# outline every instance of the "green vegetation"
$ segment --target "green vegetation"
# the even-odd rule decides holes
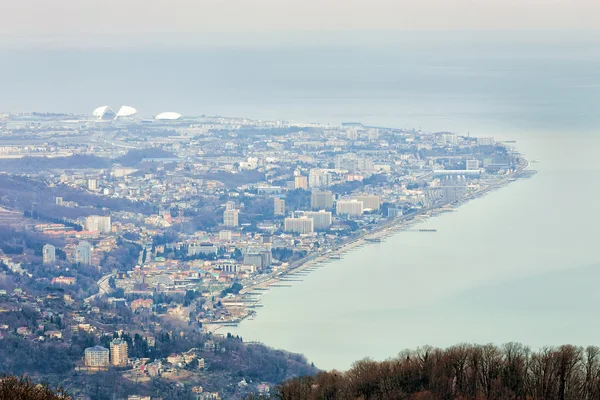
[[[295,189],[297,190],[288,191],[285,198],[285,202],[287,210],[305,210],[310,209],[311,192],[307,191],[303,189]]]
[[[145,159],[175,158],[176,156],[171,152],[164,150],[160,148],[154,147],[155,148],[137,149],[129,150],[125,155],[115,160],[115,164],[120,164],[124,166],[135,166],[141,162]]]
[[[231,293],[232,294],[238,294],[241,290],[243,287],[240,283],[236,282],[232,284],[231,287],[224,289],[221,293],[221,297],[224,297]]]
[[[145,202],[140,201],[136,202],[123,198],[116,198],[94,195],[83,190],[65,185],[48,186],[44,180],[30,177],[4,174],[0,174],[0,206],[15,210],[28,211],[35,205],[34,211],[44,216],[51,216],[55,218],[73,219],[99,213],[98,209],[104,208],[108,209],[143,213],[148,215],[156,212],[156,207]],[[72,201],[78,204],[78,207],[62,207],[55,204],[55,197],[63,197],[64,201]]]
[[[90,155],[81,155],[78,154],[66,157],[28,157],[9,159],[0,159],[0,171],[21,173],[30,172],[46,171],[54,169],[85,168],[110,168],[111,163],[109,159]]]
[[[356,191],[363,190],[365,186],[370,185],[376,186],[387,182],[388,179],[386,175],[380,174],[375,174],[361,181],[355,181],[345,182],[334,185],[329,188],[333,193],[340,194],[344,195],[352,193]]]
[[[71,222],[70,222],[63,218],[47,216],[37,211],[30,212],[32,211],[24,210],[24,217],[27,218],[36,219],[41,221],[45,221],[57,224],[62,224],[71,228],[76,231],[81,231],[84,229],[81,225]]]
[[[293,262],[301,259],[306,256],[307,252],[303,250],[299,251],[294,251],[293,249],[287,248],[281,247],[283,248],[272,248],[271,252],[274,258],[282,262]]]
[[[213,180],[221,182],[228,188],[235,188],[242,185],[265,181],[265,174],[255,170],[246,170],[235,174],[227,172],[213,172],[201,174],[204,179]]]
[[[303,356],[274,350],[261,345],[243,343],[241,338],[230,335],[225,339],[203,334],[195,329],[190,329],[182,336],[173,325],[164,324],[164,330],[151,334],[155,339],[155,347],[150,347],[146,338],[138,334],[121,334],[121,338],[128,342],[130,357],[148,357],[152,359],[163,359],[171,354],[186,352],[193,348],[210,366],[202,372],[193,369],[195,382],[202,378],[202,386],[208,391],[220,391],[224,398],[242,398],[251,391],[240,392],[236,385],[242,379],[251,382],[266,382],[273,385],[291,377],[317,373],[316,368],[307,363]],[[84,395],[96,399],[124,398],[135,393],[170,399],[192,399],[188,386],[182,388],[173,380],[157,378],[146,384],[137,384],[124,377],[120,371],[113,369],[92,374],[82,373],[75,369],[75,364],[81,360],[85,348],[97,345],[108,347],[110,340],[117,335],[97,337],[84,331],[72,334],[67,333],[63,340],[50,340],[42,342],[28,340],[9,331],[0,342],[0,373],[26,374],[37,382],[48,382],[50,386],[62,386],[74,396]],[[10,325],[25,326],[36,332],[41,317],[28,310],[26,314],[17,312],[2,313],[1,321]],[[2,390],[0,386],[0,399],[29,399],[29,397],[2,397]],[[215,346],[205,351],[204,344],[210,340]],[[40,397],[51,399],[55,397]]]
[[[55,343],[29,342],[17,337],[10,336],[0,340],[0,353],[2,356],[0,359],[0,372],[9,372],[15,374],[35,373],[40,374],[64,374],[70,372],[74,366],[74,361],[81,358],[81,353],[75,354],[77,349],[69,350],[63,345]]]

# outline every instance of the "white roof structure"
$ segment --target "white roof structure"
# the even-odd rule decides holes
[[[122,117],[130,117],[136,114],[137,114],[137,110],[134,108],[129,106],[123,105],[119,110],[115,117],[115,119]]]
[[[155,119],[158,120],[176,120],[181,118],[182,116],[181,114],[174,112],[164,112],[155,116]]]
[[[114,118],[115,114],[109,107],[110,106],[102,106],[95,109],[92,114],[95,117],[99,120],[106,119],[110,119]]]

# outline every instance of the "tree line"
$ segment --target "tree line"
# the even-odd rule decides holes
[[[68,400],[73,399],[61,388],[52,388],[45,384],[37,384],[27,377],[19,377],[12,375],[2,375],[0,378],[0,400],[6,399],[35,400]]]
[[[400,353],[397,358],[379,362],[366,359],[356,362],[348,372],[321,372],[313,376],[298,377],[284,382],[277,387],[274,397],[282,400],[303,399],[358,399],[465,400],[469,399],[504,400],[583,400],[600,399],[600,347],[590,346],[585,348],[569,345],[557,347],[545,347],[535,351],[519,343],[509,343],[501,346],[461,344],[445,349],[426,347]]]

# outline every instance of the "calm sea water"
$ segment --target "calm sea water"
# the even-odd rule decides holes
[[[426,40],[398,40],[388,45],[259,47],[158,51],[3,51],[0,57],[0,109],[87,112],[100,105],[131,105],[147,116],[163,111],[177,111],[188,115],[211,114],[338,123],[349,120],[399,127],[417,127],[517,140],[517,147],[531,159],[539,159],[538,174],[464,205],[456,212],[431,219],[424,226],[438,229],[436,234],[401,232],[388,240],[359,249],[288,288],[275,289],[266,294],[256,319],[242,323],[233,333],[305,355],[319,367],[345,369],[360,357],[388,358],[403,349],[423,345],[446,346],[461,342],[498,343],[518,341],[534,346],[564,344],[600,344],[600,323],[595,317],[600,298],[600,255],[596,246],[600,235],[600,162],[600,41],[545,38],[529,41],[474,38],[455,40],[440,37]]]

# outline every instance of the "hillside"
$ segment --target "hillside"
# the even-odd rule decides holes
[[[338,400],[355,399],[396,399],[429,400],[457,399],[515,400],[524,399],[533,400],[600,399],[600,348],[592,346],[585,348],[568,345],[557,347],[547,347],[534,351],[520,344],[510,343],[502,346],[461,344],[445,349],[426,347],[411,351],[404,351],[396,358],[381,362],[377,362],[367,359],[356,362],[348,372],[331,371],[319,373],[315,376],[299,377],[284,382],[277,389],[275,397],[284,400],[334,399]]]

